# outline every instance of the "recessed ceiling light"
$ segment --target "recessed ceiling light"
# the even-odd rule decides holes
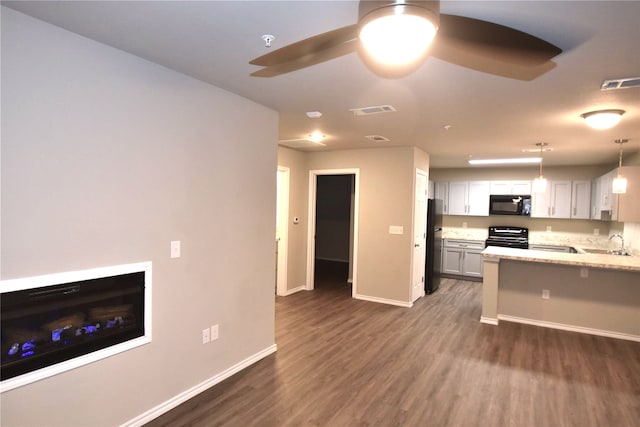
[[[542,159],[539,157],[534,157],[530,158],[513,158],[491,159],[471,159],[467,162],[472,165],[493,165],[516,164],[536,164],[540,163]]]
[[[320,118],[322,115],[323,114],[319,111],[308,111],[310,112],[306,112],[307,117],[312,118]]]

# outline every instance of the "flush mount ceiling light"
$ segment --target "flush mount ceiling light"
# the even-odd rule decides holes
[[[612,188],[612,193],[617,194],[625,194],[627,187],[627,179],[621,175],[622,160],[623,150],[622,145],[628,141],[628,139],[617,139],[613,142],[620,145],[619,158],[619,163],[617,177],[613,179]]]
[[[547,181],[543,176],[542,169],[542,159],[543,155],[544,147],[548,145],[548,144],[544,142],[540,142],[535,145],[539,147],[540,153],[540,165],[539,176],[534,179],[533,186],[533,191],[536,193],[543,193],[546,191]]]
[[[620,122],[622,116],[625,112],[624,110],[616,109],[609,109],[605,110],[600,110],[584,113],[580,115],[590,127],[601,130],[608,129],[614,126]]]
[[[361,17],[359,24],[359,38],[363,46],[376,62],[388,65],[399,66],[410,64],[425,56],[438,28],[439,18],[439,8],[437,4],[422,3],[416,4],[400,2],[394,4],[386,5],[368,12]]]
[[[535,157],[531,158],[514,158],[492,159],[471,159],[467,161],[471,165],[493,165],[524,164],[536,164],[540,163],[542,159],[539,157]]]

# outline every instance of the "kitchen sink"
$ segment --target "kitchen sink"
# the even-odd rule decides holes
[[[619,252],[614,250],[598,249],[594,249],[584,248],[581,250],[585,253],[592,254],[603,254],[618,255],[629,256],[630,254],[626,252],[622,253]]]

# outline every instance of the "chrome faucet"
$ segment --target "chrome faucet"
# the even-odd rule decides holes
[[[611,241],[614,237],[618,237],[621,241],[621,245],[620,249],[616,250],[611,252],[618,255],[627,255],[627,251],[624,247],[624,239],[622,235],[618,233],[613,233],[609,238]]]

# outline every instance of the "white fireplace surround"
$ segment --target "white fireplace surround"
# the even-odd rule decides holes
[[[0,393],[38,381],[111,356],[151,342],[152,338],[152,261],[104,267],[23,278],[0,281],[0,299],[2,293],[31,289],[73,282],[139,272],[144,272],[145,279],[144,300],[144,335],[140,337],[59,363],[0,382]]]

